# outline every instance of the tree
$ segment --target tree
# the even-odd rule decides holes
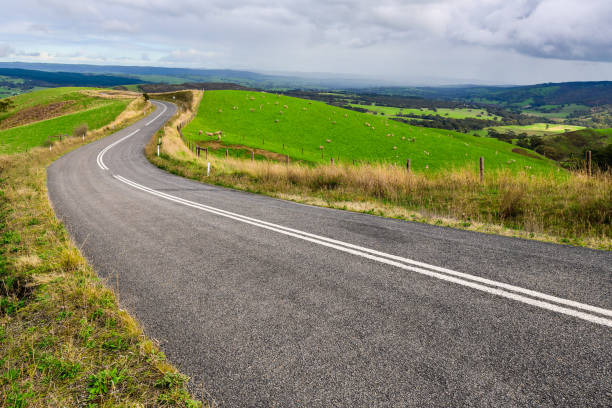
[[[143,97],[145,101],[148,101],[150,98],[148,94],[149,93],[143,93]]]

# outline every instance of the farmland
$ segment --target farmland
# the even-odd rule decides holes
[[[580,126],[560,124],[534,123],[536,124],[522,126],[518,125],[498,126],[492,128],[499,132],[511,131],[517,134],[526,133],[529,135],[540,135],[540,136],[560,133],[574,131],[584,129],[584,127]]]
[[[371,112],[382,113],[387,116],[396,116],[400,114],[412,114],[421,116],[428,115],[438,115],[456,119],[475,118],[485,120],[500,120],[499,116],[489,114],[485,109],[469,108],[436,108],[435,110],[430,108],[422,108],[418,109],[410,108],[404,108],[370,105],[350,104],[350,106],[366,109]]]
[[[91,129],[99,128],[110,122],[122,112],[129,103],[128,99],[110,99],[98,98],[81,92],[85,88],[53,88],[20,95],[11,98],[12,104],[8,110],[0,115],[0,154],[22,152],[45,143],[50,137],[60,134],[72,134],[75,127],[85,123]]]
[[[479,156],[484,157],[488,168],[517,170],[548,171],[555,168],[554,163],[535,154],[524,151],[517,153],[515,146],[493,139],[476,137],[446,130],[422,128],[388,120],[381,116],[362,113],[331,106],[320,102],[267,93],[243,91],[208,91],[204,94],[196,117],[184,128],[183,133],[189,138],[203,145],[214,142],[219,143],[216,136],[207,136],[206,132],[223,131],[222,144],[235,150],[256,148],[281,155],[287,155],[293,160],[312,164],[329,162],[333,157],[335,162],[354,163],[374,162],[404,165],[407,159],[411,159],[412,168],[419,171],[435,171],[452,167],[477,166]]]

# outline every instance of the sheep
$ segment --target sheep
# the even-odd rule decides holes
[[[202,135],[203,133],[203,131],[201,130],[199,130],[199,135]]]
[[[397,150],[397,146],[393,146],[393,150]]]
[[[321,150],[325,149],[324,148],[324,146],[320,145],[319,148]]]
[[[279,121],[279,119],[275,119],[275,123],[278,123]]]
[[[331,143],[331,140],[330,139],[326,139],[326,140],[327,143]]]
[[[392,135],[389,133],[385,135],[388,137],[389,137]]]
[[[365,126],[366,126],[370,127],[371,125],[369,122],[365,122]]]
[[[218,109],[218,113],[222,113],[222,109]]]
[[[233,109],[234,110],[238,110],[238,106],[233,106],[232,110]]]
[[[263,106],[263,104],[260,104],[260,105],[259,109],[262,110]]]
[[[332,125],[333,123],[335,126],[336,122],[337,121],[332,121]]]
[[[251,111],[249,112],[255,112],[255,109],[253,108],[248,109]]]
[[[305,111],[308,109],[305,107],[303,107],[302,110]]]
[[[430,153],[426,151],[424,151],[425,156],[426,155],[430,155]]]
[[[344,117],[347,118],[348,116],[348,114],[344,114]]]
[[[280,112],[279,110],[279,114],[283,115],[281,114],[285,113],[281,110]]]
[[[214,136],[213,132],[206,132],[206,135],[210,137]]]
[[[288,106],[287,105],[283,105],[283,106],[284,109],[288,109]]]
[[[277,101],[276,100],[275,105],[279,105],[279,102]]]
[[[407,138],[404,136],[402,136],[402,140],[405,140]]]

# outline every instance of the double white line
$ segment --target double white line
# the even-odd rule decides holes
[[[112,175],[118,180],[130,186],[158,197],[180,204],[275,232],[365,258],[402,269],[464,286],[551,311],[579,318],[590,322],[612,327],[612,310],[605,309],[550,295],[508,284],[428,264],[329,238],[290,228],[191,201],[161,192],[142,185],[118,175]]]
[[[109,170],[109,169],[105,164],[103,161],[103,157],[106,152],[116,145],[140,131],[140,129],[138,129],[123,138],[122,138],[109,145],[101,151],[99,153],[97,156],[97,163],[100,168],[104,170]]]

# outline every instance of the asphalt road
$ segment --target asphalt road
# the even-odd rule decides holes
[[[121,304],[142,322],[148,335],[159,340],[168,358],[222,406],[239,407],[348,406],[352,407],[455,406],[612,406],[612,253],[488,235],[297,204],[186,180],[157,169],[146,160],[142,149],[151,136],[175,111],[174,105],[156,102],[160,107],[147,118],[111,136],[68,153],[48,168],[48,191],[54,209],[97,272],[113,285],[118,278]]]

